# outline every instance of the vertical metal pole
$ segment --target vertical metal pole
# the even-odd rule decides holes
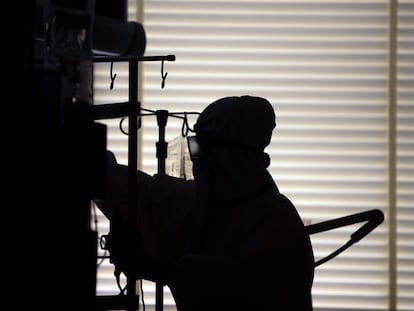
[[[157,170],[158,174],[165,175],[165,160],[167,157],[167,148],[168,144],[165,140],[165,128],[167,123],[168,117],[168,111],[164,110],[157,110],[156,115],[158,127],[158,141],[156,144],[156,156],[158,160],[158,165]],[[164,288],[162,284],[156,282],[156,302],[155,311],[163,311],[163,292]]]
[[[165,161],[167,157],[167,148],[168,144],[165,140],[165,130],[168,118],[168,111],[164,110],[157,110],[156,113],[158,129],[158,141],[156,144],[156,156],[158,160],[158,165],[157,170],[158,174],[163,175],[165,175],[166,171],[165,165]]]
[[[388,227],[389,231],[388,233],[389,239],[388,243],[389,247],[388,257],[389,283],[388,289],[389,303],[388,307],[390,311],[397,310],[397,276],[398,272],[396,267],[398,262],[397,253],[397,197],[396,193],[397,181],[397,169],[396,165],[397,159],[396,149],[397,139],[397,61],[398,29],[398,0],[389,0],[389,31],[388,44],[389,48],[388,55],[388,129],[388,173],[389,177],[388,192]]]
[[[138,60],[129,60],[129,105],[128,146],[128,221],[130,221],[132,226],[134,226],[137,218],[137,183],[138,149],[138,115],[140,111],[140,104],[138,101]],[[128,302],[132,302],[128,306],[128,311],[132,311],[136,310],[134,305],[136,294],[136,280],[133,278],[127,278],[127,288]]]

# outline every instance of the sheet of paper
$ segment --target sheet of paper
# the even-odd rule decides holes
[[[167,156],[166,163],[166,174],[172,176],[187,179],[194,179],[192,171],[193,164],[190,158],[187,143],[186,137],[179,136],[168,142]]]

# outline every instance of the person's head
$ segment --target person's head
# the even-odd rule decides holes
[[[205,191],[210,199],[219,200],[229,200],[240,199],[245,195],[249,195],[270,183],[272,179],[267,169],[270,163],[270,158],[264,150],[271,140],[273,130],[276,124],[274,110],[270,102],[264,98],[244,95],[246,96],[234,96],[221,98],[208,105],[200,114],[194,127],[195,132],[196,146],[199,150],[199,156],[195,159],[191,149],[193,163],[193,173],[198,189],[205,189],[201,193]],[[189,149],[192,145],[189,138]]]
[[[269,101],[261,97],[244,95],[245,96],[232,96],[219,99],[207,106],[200,114],[194,127],[196,135],[195,139],[198,144],[199,151],[208,149],[213,146],[230,147],[236,149],[263,152],[266,146],[270,143],[273,130],[276,124],[274,109]],[[195,152],[190,138],[189,143],[190,151]]]

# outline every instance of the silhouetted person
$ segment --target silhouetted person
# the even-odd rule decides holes
[[[270,142],[275,123],[275,116],[272,105],[264,98],[248,96],[221,98],[209,105],[200,115],[195,125],[195,138],[199,148],[197,155],[192,151],[194,182],[169,176],[149,175],[138,171],[138,213],[137,226],[142,235],[143,243],[141,251],[124,251],[115,262],[123,272],[132,277],[160,282],[170,287],[179,311],[222,310],[258,310],[307,311],[312,310],[311,290],[314,272],[314,259],[311,243],[300,217],[291,201],[280,192],[267,169],[270,163],[269,156],[263,151]],[[119,211],[122,221],[126,222],[127,198],[127,167],[120,165],[112,158],[109,170],[108,198],[103,202],[97,202],[100,208],[110,220]]]

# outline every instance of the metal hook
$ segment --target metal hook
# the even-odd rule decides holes
[[[165,81],[168,74],[168,72],[165,72],[165,75],[164,72],[164,60],[162,60],[161,65],[161,76],[162,80],[161,84],[161,88],[164,88],[165,84]]]
[[[110,69],[110,77],[111,81],[110,86],[110,90],[112,90],[114,85],[114,81],[117,75],[118,74],[114,74],[113,76],[113,62],[111,62]]]

